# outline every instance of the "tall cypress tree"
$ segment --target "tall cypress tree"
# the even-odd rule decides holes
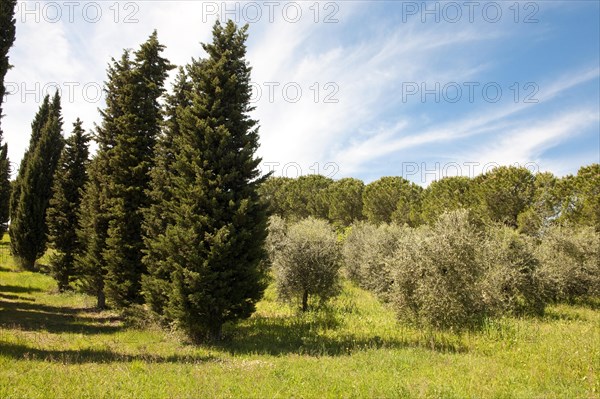
[[[97,308],[102,309],[106,307],[105,278],[107,271],[104,255],[110,218],[107,210],[109,194],[109,177],[112,173],[110,157],[116,143],[116,137],[119,131],[125,113],[122,103],[126,97],[126,90],[130,85],[129,78],[131,71],[131,63],[129,51],[125,51],[119,61],[113,59],[107,70],[107,80],[105,84],[106,108],[100,111],[102,118],[102,123],[97,128],[94,138],[98,145],[98,151],[88,166],[88,181],[84,187],[79,217],[80,221],[77,235],[83,249],[75,258],[75,267],[79,282],[84,291],[97,297]]]
[[[175,137],[179,137],[180,129],[177,113],[190,105],[191,84],[184,68],[180,67],[172,89],[172,93],[166,96],[165,121],[165,129],[158,138],[155,155],[156,166],[151,171],[150,205],[146,210],[144,217],[145,251],[143,262],[147,269],[147,274],[142,275],[142,285],[146,301],[155,312],[161,313],[166,303],[170,284],[170,269],[161,257],[163,253],[159,248],[155,248],[155,241],[147,238],[156,237],[164,233],[167,227],[171,222],[169,205],[173,198],[171,183],[172,170],[175,159],[176,149],[174,145]]]
[[[154,150],[162,122],[162,115],[158,101],[164,91],[164,82],[171,67],[168,61],[160,56],[164,48],[158,41],[155,31],[135,54],[135,59],[131,60],[130,53],[125,51],[120,61],[114,61],[108,72],[106,109],[102,111],[102,124],[98,129],[96,138],[100,147],[90,169],[90,181],[86,187],[82,208],[92,213],[83,217],[80,235],[85,242],[86,252],[78,258],[78,266],[83,272],[89,290],[96,293],[100,307],[104,306],[104,295],[116,306],[124,306],[141,300],[141,276],[145,270],[141,262],[143,245],[142,231],[143,210],[149,205],[147,192],[150,179],[149,175],[154,166]]]
[[[109,194],[107,211],[110,216],[106,246],[104,254],[107,269],[106,282],[106,292],[109,299],[117,306],[125,306],[133,302],[141,302],[141,278],[145,270],[141,261],[143,247],[142,228],[143,212],[149,205],[148,192],[150,180],[150,172],[154,166],[154,149],[163,123],[161,109],[158,101],[164,92],[164,83],[172,66],[161,54],[165,47],[159,43],[156,30],[135,54],[135,59],[128,77],[130,83],[124,87],[126,96],[123,100],[123,123],[115,136],[115,145],[110,153],[111,173],[109,177]]]
[[[259,199],[257,189],[263,180],[259,175],[258,165],[261,160],[254,156],[259,144],[257,122],[249,117],[251,106],[250,68],[245,60],[247,27],[239,29],[230,21],[224,26],[217,22],[213,29],[213,44],[203,44],[209,58],[194,64],[190,70],[192,84],[191,105],[177,112],[181,132],[174,138],[175,160],[169,172],[172,194],[164,208],[170,210],[167,217],[170,221],[163,234],[147,238],[153,251],[159,252],[164,265],[170,269],[170,281],[164,313],[167,318],[174,321],[195,340],[210,338],[219,340],[223,323],[249,317],[254,312],[256,302],[260,299],[265,287],[264,253],[263,246],[266,235],[266,209]],[[155,275],[151,275],[145,281],[148,285]],[[147,296],[153,296],[153,291],[148,289]]]
[[[75,257],[75,273],[82,289],[91,295],[95,295],[97,299],[97,307],[103,310],[106,306],[106,298],[104,290],[104,283],[106,271],[106,267],[103,257],[103,253],[105,249],[108,226],[108,217],[106,211],[106,182],[107,162],[101,151],[102,143],[98,155],[92,159],[88,166],[88,180],[84,186],[78,215],[79,225],[77,232],[77,237],[82,249]]]
[[[49,246],[55,250],[50,262],[51,271],[58,284],[59,291],[66,291],[69,287],[69,283],[73,279],[75,255],[80,251],[80,247],[76,232],[79,224],[79,210],[83,188],[87,180],[86,168],[89,160],[89,152],[88,145],[90,138],[84,132],[81,122],[78,118],[74,125],[73,133],[66,141],[53,182],[53,195],[50,201],[46,216],[48,228],[48,238]]]
[[[13,195],[11,214],[11,226],[9,231],[11,239],[11,250],[19,265],[28,270],[33,270],[36,259],[44,254],[46,247],[46,237],[47,229],[45,217],[47,208],[52,194],[52,182],[64,143],[62,135],[62,123],[60,97],[57,91],[51,103],[46,98],[33,123],[32,135],[29,148],[25,155],[19,171],[18,186]]]
[[[6,93],[6,89],[4,85],[4,80],[7,72],[10,67],[8,53],[14,42],[15,38],[15,22],[14,15],[16,4],[16,0],[5,0],[0,3],[0,238],[1,240],[8,227],[10,198],[10,175],[11,171],[8,156],[8,149],[6,143],[2,144],[3,136],[3,132],[1,126],[1,121],[3,114],[2,104]]]
[[[31,132],[29,144],[21,160],[17,176],[12,186],[10,201],[10,219],[14,220],[20,196],[23,180],[29,159],[36,147],[40,137],[42,128],[49,118],[50,112],[50,99],[49,95],[46,95],[42,103],[31,124]]]

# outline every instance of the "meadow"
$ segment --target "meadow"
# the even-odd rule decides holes
[[[535,318],[505,318],[487,323],[481,331],[464,333],[459,336],[448,333],[428,333],[400,324],[392,311],[384,306],[371,294],[346,281],[342,293],[323,308],[304,313],[277,301],[274,286],[269,287],[255,314],[249,319],[235,326],[226,326],[224,342],[213,345],[194,346],[180,335],[160,328],[139,309],[124,313],[94,310],[94,298],[77,293],[58,294],[54,279],[41,273],[17,271],[4,240],[0,254],[0,398],[116,398],[267,397],[487,397],[496,398],[599,397],[600,383],[597,375],[600,364],[600,310],[594,305],[549,305],[544,316]]]

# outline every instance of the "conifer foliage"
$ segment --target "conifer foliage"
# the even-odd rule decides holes
[[[14,16],[16,4],[16,0],[5,0],[0,3],[0,240],[8,228],[10,196],[10,167],[7,144],[2,144],[3,134],[1,126],[1,120],[3,115],[2,108],[2,104],[6,93],[6,89],[4,85],[4,79],[10,67],[8,53],[14,42],[15,38],[15,21]]]
[[[74,125],[73,133],[66,141],[66,145],[62,153],[53,183],[53,196],[50,200],[50,206],[47,211],[48,236],[49,246],[56,251],[51,258],[50,269],[58,284],[59,291],[66,291],[74,275],[74,261],[76,253],[80,250],[76,232],[79,222],[78,213],[81,201],[82,190],[87,180],[86,168],[88,163],[89,153],[88,145],[90,138],[84,132],[81,122],[78,118]]]
[[[118,306],[125,306],[134,302],[141,302],[141,277],[145,270],[141,262],[143,245],[142,232],[143,211],[149,204],[146,192],[149,187],[150,178],[149,174],[154,164],[154,150],[161,127],[162,117],[158,101],[164,92],[164,82],[171,67],[168,61],[160,56],[164,48],[158,41],[155,31],[135,54],[130,70],[125,72],[124,96],[120,98],[123,114],[119,119],[122,123],[117,126],[114,147],[110,150],[109,159],[111,171],[109,178],[107,209],[110,218],[104,255],[107,269],[106,291],[110,300]]]
[[[150,249],[145,264],[162,266],[149,268],[150,275],[143,282],[148,302],[156,304],[166,303],[159,311],[186,331],[194,340],[220,339],[223,323],[250,317],[265,288],[264,252],[267,218],[265,206],[259,200],[257,189],[263,180],[259,175],[258,165],[261,159],[254,157],[259,144],[257,122],[249,117],[251,106],[250,68],[245,60],[247,27],[239,28],[231,21],[223,26],[217,22],[213,29],[213,43],[203,45],[209,58],[194,63],[190,68],[191,92],[191,106],[177,110],[180,133],[174,138],[175,160],[169,172],[172,191],[163,209],[169,209],[169,214],[165,216],[170,221],[162,233],[147,236],[147,242]],[[157,294],[166,296],[155,301],[154,279],[163,279],[168,276],[169,288]]]
[[[144,269],[141,261],[143,248],[142,229],[143,210],[149,206],[147,191],[149,187],[150,172],[154,164],[154,150],[162,122],[161,110],[158,101],[164,91],[164,82],[171,67],[168,61],[160,55],[164,48],[154,32],[135,54],[133,61],[128,51],[109,68],[107,88],[107,107],[102,113],[103,121],[97,135],[99,149],[92,172],[99,174],[91,177],[84,205],[91,214],[83,221],[81,234],[86,242],[87,253],[80,258],[83,270],[87,270],[88,280],[95,281],[94,289],[103,284],[105,293],[110,302],[119,307],[141,301],[141,279]],[[97,292],[100,303],[104,294]],[[102,284],[97,283],[102,278]]]
[[[62,123],[60,97],[57,91],[52,101],[46,96],[32,125],[32,131],[29,147],[24,156],[11,198],[11,225],[9,230],[11,241],[11,250],[18,264],[23,268],[29,270],[33,269],[36,261],[46,251],[46,212],[52,193],[52,186],[53,178],[64,144],[62,133]]]
[[[151,172],[151,188],[150,192],[151,204],[145,213],[144,228],[145,236],[153,238],[163,234],[168,224],[173,222],[170,213],[170,204],[173,200],[173,190],[171,190],[171,181],[176,149],[174,143],[175,137],[179,137],[180,127],[177,116],[177,110],[183,110],[190,105],[191,82],[184,68],[180,68],[172,89],[172,93],[166,97],[166,118],[164,132],[158,138],[155,157],[156,166]],[[143,262],[147,268],[148,274],[142,276],[145,295],[148,304],[153,311],[160,313],[165,306],[170,285],[170,269],[161,258],[162,252],[156,247],[153,239],[146,239],[146,255]]]

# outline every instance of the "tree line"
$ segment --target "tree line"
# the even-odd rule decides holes
[[[549,172],[533,173],[526,168],[515,166],[500,166],[486,173],[471,178],[463,176],[446,177],[431,183],[428,187],[424,188],[401,177],[393,176],[383,177],[365,185],[361,180],[354,178],[331,179],[320,175],[308,175],[295,178],[271,177],[260,188],[261,199],[267,204],[271,213],[290,221],[296,221],[309,217],[327,220],[338,228],[350,226],[353,222],[364,220],[374,224],[391,223],[413,227],[435,223],[443,212],[468,208],[484,220],[501,223],[530,235],[538,235],[551,224],[569,223],[584,226],[590,226],[600,232],[600,164],[592,164],[580,168],[577,174],[559,178]]]

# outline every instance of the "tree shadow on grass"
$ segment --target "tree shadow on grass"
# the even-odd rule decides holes
[[[28,293],[39,292],[43,291],[40,288],[32,287],[17,286],[11,285],[0,285],[0,293]]]
[[[11,294],[5,294],[0,292],[0,300],[2,299],[6,299],[14,301],[15,300],[20,300],[32,302],[35,302],[35,299],[33,298],[17,295]]]
[[[417,341],[413,339],[383,338],[375,334],[371,337],[357,336],[353,334],[328,334],[327,330],[336,328],[340,324],[331,316],[308,319],[301,317],[257,317],[245,324],[233,326],[226,330],[226,337],[224,341],[214,345],[233,354],[266,354],[274,356],[293,354],[316,356],[339,356],[350,355],[354,352],[364,350],[386,348],[394,349],[415,347],[447,353],[463,353],[468,351],[467,347],[459,343],[443,339],[438,339]]]
[[[38,360],[68,364],[102,363],[141,361],[148,363],[187,363],[189,364],[200,363],[217,359],[211,355],[177,355],[163,356],[150,354],[134,355],[118,353],[110,350],[96,349],[66,350],[49,350],[29,347],[25,345],[13,343],[0,342],[0,356],[10,357],[19,360]]]
[[[84,309],[77,309],[45,305],[32,302],[14,301],[6,301],[4,294],[0,299],[0,327],[9,328],[15,328],[27,331],[47,331],[53,333],[61,333],[65,332],[89,334],[111,334],[123,329],[123,325],[113,325],[116,319],[112,317],[99,318],[86,316],[79,314]]]

